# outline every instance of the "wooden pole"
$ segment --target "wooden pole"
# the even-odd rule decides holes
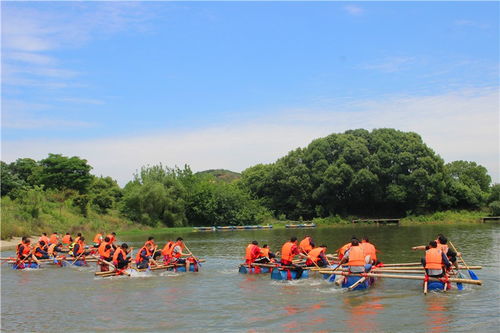
[[[393,275],[389,274],[367,273],[363,274],[351,273],[350,274],[343,272],[339,272],[339,275],[350,276],[364,276],[365,274],[369,277],[379,277],[388,278],[403,279],[420,280],[424,280],[426,276],[406,275]],[[477,280],[458,278],[448,278],[448,282],[457,282],[478,285],[482,285],[482,280]],[[429,281],[441,281],[439,278],[429,277]],[[331,271],[320,271],[320,273],[331,274]]]

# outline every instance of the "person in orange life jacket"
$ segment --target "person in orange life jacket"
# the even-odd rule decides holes
[[[88,255],[90,251],[86,251],[85,248],[85,242],[84,244],[85,239],[83,236],[79,236],[78,239],[73,248],[73,256],[76,258],[80,256],[80,255],[83,256]]]
[[[37,257],[33,255],[31,246],[31,242],[29,238],[25,237],[25,241],[18,245],[18,259],[23,261],[28,260],[33,260],[38,264],[40,263],[37,258]]]
[[[63,235],[62,242],[63,246],[67,246],[66,247],[70,245],[73,241],[72,237],[71,237],[70,233],[66,233],[64,237]]]
[[[43,241],[44,241],[45,244],[48,244],[49,242],[49,238],[48,238],[46,233],[44,232],[39,238],[38,242]]]
[[[340,260],[342,260],[346,251],[353,245],[351,244],[353,240],[358,240],[359,243],[359,241],[355,235],[354,234],[351,238],[351,241],[345,244],[340,248],[337,251],[339,259]]]
[[[183,253],[182,249],[184,248],[183,239],[182,237],[178,237],[175,244],[174,245],[172,251],[172,257],[174,262],[178,264],[185,264],[186,266],[186,272],[189,272],[190,265],[190,261],[182,258],[180,257],[185,256],[192,256],[192,253]]]
[[[93,240],[93,247],[98,248],[100,244],[101,244],[103,240],[103,236],[102,233],[98,232],[95,236]]]
[[[328,266],[328,261],[326,257],[326,253],[327,247],[326,245],[322,245],[318,247],[314,247],[311,251],[309,251],[307,255],[306,266],[316,266],[323,267]]]
[[[20,247],[25,244],[27,239],[29,238],[25,236],[23,236],[20,243],[16,246],[16,254],[19,258],[20,251]]]
[[[347,263],[348,268],[351,273],[361,273],[365,272],[365,264],[367,263],[367,259],[362,247],[360,245],[359,240],[353,239],[351,242],[351,246],[345,253],[341,261],[340,261],[339,265]]]
[[[43,241],[39,241],[37,245],[35,247],[34,254],[37,258],[38,259],[49,259],[49,256],[46,250],[46,243],[42,240]]]
[[[255,260],[260,257],[261,251],[261,250],[258,245],[258,242],[254,240],[254,241],[247,245],[245,253],[245,264],[249,265],[257,261]]]
[[[303,240],[299,243],[299,249],[301,252],[302,253],[306,254],[310,252],[313,248],[313,242],[312,238],[308,235],[306,235]]]
[[[451,265],[446,255],[438,246],[437,242],[434,240],[430,242],[428,246],[427,246],[425,258],[422,258],[421,261],[422,264],[425,269],[427,275],[431,277],[435,277],[439,278],[444,276],[445,274],[443,267],[449,268]]]
[[[98,248],[98,251],[100,259],[108,262],[112,261],[113,254],[113,250],[109,242],[110,241],[109,237],[105,237],[103,241],[101,243]],[[101,271],[109,271],[109,265],[104,262],[101,261],[100,265]]]
[[[118,246],[113,255],[113,266],[114,264],[117,269],[123,269],[127,268],[130,263],[131,259],[128,255],[130,251],[128,251],[128,245],[125,243],[123,243],[120,248]]]
[[[370,243],[368,236],[364,236],[360,245],[362,247],[365,254],[367,258],[367,263],[371,264],[372,265],[376,265],[381,262],[378,261],[376,253],[377,251],[375,247],[372,243]]]
[[[297,243],[297,238],[295,237],[291,237],[290,241],[285,243],[282,247],[281,252],[281,261],[280,261],[283,266],[293,266],[297,272],[297,280],[302,276],[303,268],[298,265],[293,264],[293,258],[298,255],[302,257],[308,257],[300,252]]]
[[[78,242],[82,236],[82,234],[81,233],[77,233],[77,237],[75,237],[74,243],[78,243]]]
[[[58,242],[60,243],[53,243],[49,245],[47,251],[48,255],[52,257],[56,257],[57,256],[57,252],[61,252],[62,250],[62,243]]]
[[[167,240],[166,244],[165,245],[161,251],[161,253],[163,256],[164,263],[165,262],[169,262],[169,261],[171,258],[172,251],[175,244],[176,243],[170,240]]]
[[[111,240],[110,241],[109,243],[114,250],[118,248],[117,247],[114,243],[116,240],[116,233],[114,232],[112,232],[105,237],[107,237]]]
[[[150,236],[146,242],[145,244],[148,243],[152,244],[151,245],[152,256],[155,260],[162,255],[162,251],[157,249],[159,248],[158,247],[154,240],[154,237],[152,236]]]
[[[277,256],[272,252],[271,253],[270,249],[267,244],[264,244],[262,248],[260,249],[260,253],[259,258],[256,261],[258,260],[260,263],[265,263],[274,262],[274,258]]]
[[[59,243],[59,236],[57,232],[53,232],[50,237],[49,240],[49,244],[48,242],[49,246],[51,244],[55,244]]]
[[[136,264],[138,269],[141,269],[148,268],[150,263],[156,264],[152,257],[152,251],[153,251],[151,243],[146,242],[144,246],[139,250],[136,256]]]
[[[447,238],[442,234],[438,234],[437,237],[436,241],[438,248],[439,249],[446,255],[449,260],[455,267],[458,271],[458,267],[457,256],[462,255],[459,253],[457,253],[450,248],[449,248],[447,244],[448,242]],[[418,246],[412,247],[412,250],[427,250],[428,246],[421,245],[423,246]]]

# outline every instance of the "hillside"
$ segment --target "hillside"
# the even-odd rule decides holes
[[[219,180],[225,182],[230,183],[241,178],[241,174],[239,173],[228,170],[222,169],[209,169],[211,170],[207,170],[196,173],[199,174],[208,174],[212,175]]]

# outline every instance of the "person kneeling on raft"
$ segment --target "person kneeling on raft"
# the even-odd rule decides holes
[[[126,269],[129,266],[131,259],[129,256],[127,256],[130,252],[128,249],[128,244],[124,243],[114,251],[113,258],[113,264],[116,268],[118,270]]]
[[[326,245],[322,245],[318,247],[314,247],[311,251],[309,251],[307,255],[306,266],[310,266],[308,267],[314,266],[323,267],[328,266],[328,261],[326,257],[326,253],[327,247]]]
[[[39,241],[36,247],[35,246],[34,255],[35,255],[37,259],[48,259],[50,258],[48,253],[47,251],[47,247],[45,241],[41,240],[43,241]]]
[[[433,240],[429,244],[426,250],[425,258],[421,258],[421,262],[425,269],[427,276],[439,278],[445,276],[445,271],[443,267],[449,268],[451,265],[446,255],[438,246],[437,242]]]
[[[184,247],[183,238],[179,237],[178,237],[174,246],[172,250],[172,258],[174,263],[179,264],[185,264],[186,268],[186,272],[189,272],[190,265],[191,261],[186,259],[180,258],[183,256],[192,256],[192,253],[187,254],[182,252],[182,250]]]
[[[350,273],[362,273],[370,271],[372,266],[371,264],[372,260],[370,256],[365,254],[363,248],[361,247],[358,239],[352,239],[351,243],[351,247],[346,251],[342,259],[339,263],[339,266],[347,262],[348,269]],[[339,275],[335,282],[336,284],[340,284],[340,281],[345,278],[343,275]]]
[[[297,272],[297,280],[301,277],[303,272],[303,268],[299,265],[293,264],[293,258],[297,255],[301,257],[306,258],[307,256],[301,253],[300,253],[299,249],[297,245],[297,237],[293,236],[295,237],[291,237],[290,241],[285,243],[282,247],[281,252],[281,266],[292,266]]]
[[[139,250],[136,256],[136,265],[138,269],[143,269],[148,268],[150,263],[154,264],[154,265],[158,264],[153,260],[152,256],[153,254],[152,244],[150,242],[146,242],[144,246]]]

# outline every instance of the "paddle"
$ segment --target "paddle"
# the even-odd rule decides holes
[[[423,289],[424,287],[423,293],[424,291],[424,295],[426,295],[428,290],[428,281],[426,280],[424,280],[424,285]]]
[[[461,252],[459,256],[462,262],[467,269],[469,274],[470,278],[474,280],[479,280],[477,276],[467,265],[461,255]],[[457,254],[458,256],[459,252],[458,251],[451,241],[449,241],[450,244],[454,250]]]
[[[75,262],[79,260],[78,259],[86,252],[84,251],[70,264],[73,265],[74,265]]]

